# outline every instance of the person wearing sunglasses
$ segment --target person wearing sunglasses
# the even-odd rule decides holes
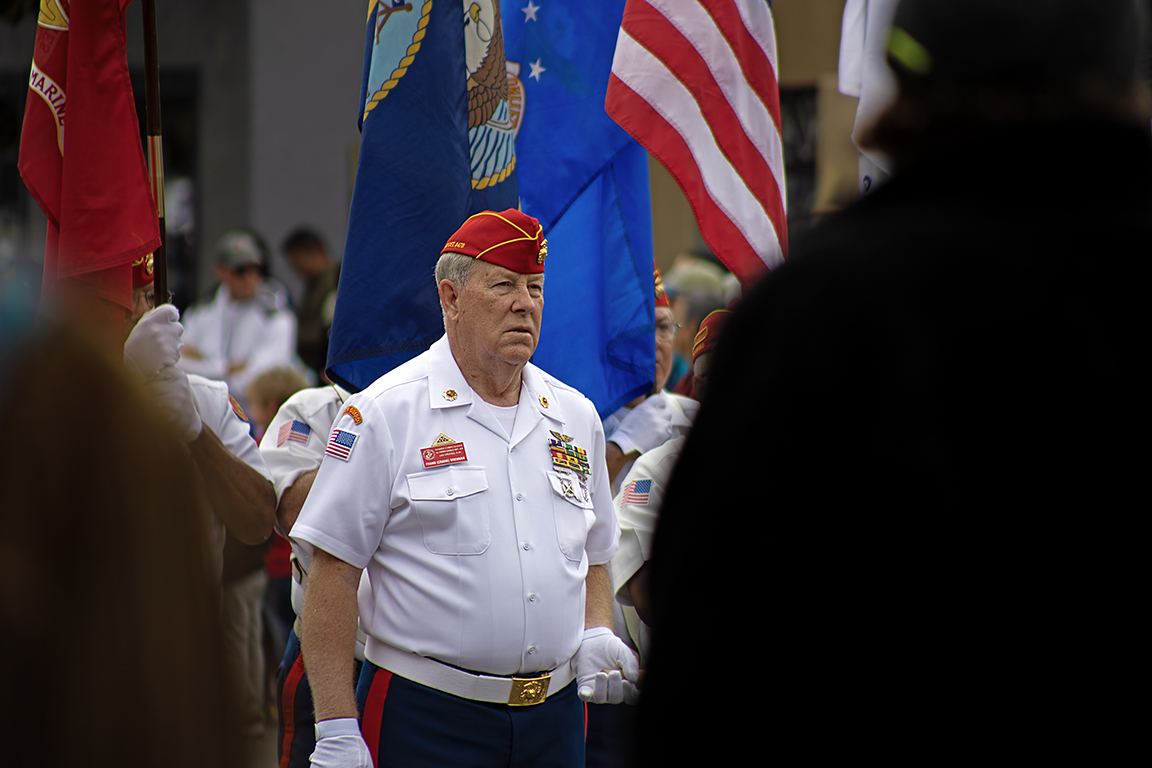
[[[275,290],[263,276],[265,249],[255,234],[242,230],[235,230],[225,234],[217,244],[214,272],[220,284],[211,300],[188,308],[184,318],[185,336],[179,366],[187,372],[226,382],[232,394],[243,403],[248,384],[257,376],[270,368],[293,365],[296,345],[297,323],[282,293]]]

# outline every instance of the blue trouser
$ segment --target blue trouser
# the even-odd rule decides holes
[[[288,638],[284,658],[278,671],[277,690],[278,726],[277,754],[278,758],[278,768],[309,768],[311,755],[315,746],[315,717],[309,682],[305,670],[299,641],[294,628]],[[361,662],[357,660],[354,664],[354,675],[359,675]]]
[[[468,700],[424,686],[365,662],[357,688],[357,700],[361,713],[361,729],[378,768],[426,768],[430,766],[452,766],[456,768],[584,768],[585,753],[586,711],[573,682],[538,705],[522,707]]]

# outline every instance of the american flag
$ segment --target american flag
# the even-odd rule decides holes
[[[306,445],[310,437],[311,429],[306,423],[299,420],[293,420],[282,425],[278,431],[277,447],[281,447],[288,441],[295,442]]]
[[[333,432],[328,442],[325,453],[345,461],[348,461],[358,435],[349,431],[337,429]]]
[[[605,102],[607,113],[670,171],[692,206],[704,241],[746,287],[782,263],[787,251],[783,164],[774,29],[770,8],[764,0],[627,0]]]
[[[623,491],[622,502],[626,504],[647,505],[648,503],[653,481],[650,479],[634,480],[626,485]]]

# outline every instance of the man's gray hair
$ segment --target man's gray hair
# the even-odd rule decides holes
[[[434,274],[437,287],[442,280],[448,280],[455,284],[458,290],[463,289],[476,268],[479,259],[459,253],[446,252],[441,255],[436,264]],[[442,305],[442,313],[446,330],[447,328],[447,319]]]

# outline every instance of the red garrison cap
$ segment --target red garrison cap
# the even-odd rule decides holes
[[[542,227],[538,220],[515,209],[509,209],[502,212],[485,211],[471,216],[451,237],[440,253],[459,253],[492,263],[521,274],[539,274],[545,271],[544,263],[547,255],[547,242],[542,235]]]
[[[719,338],[720,332],[732,313],[727,309],[720,309],[712,312],[701,321],[698,332],[695,337],[693,347],[692,362],[702,355],[711,351],[715,346]]]
[[[138,289],[154,281],[154,258],[152,253],[149,253],[132,263],[132,269],[133,289]]]
[[[654,280],[655,302],[655,307],[670,307],[670,303],[659,271],[654,262]]]

